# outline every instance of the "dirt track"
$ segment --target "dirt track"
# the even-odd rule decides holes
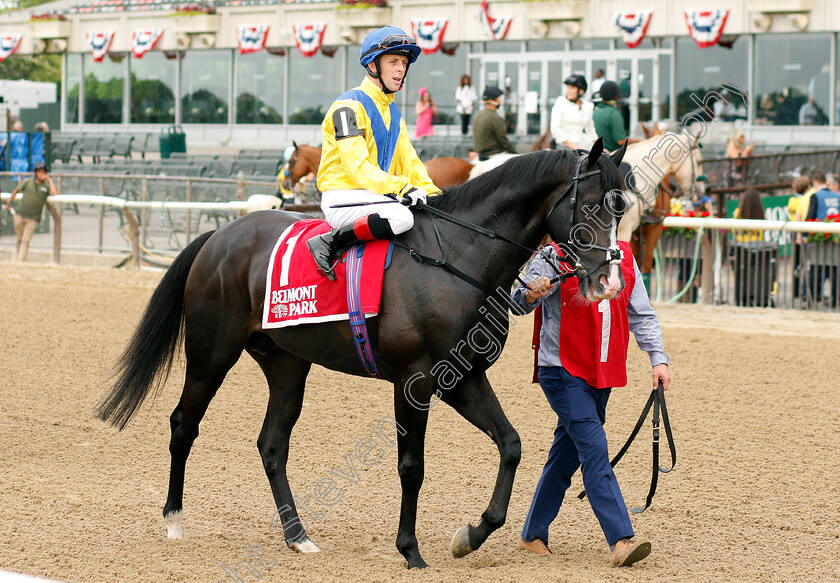
[[[247,356],[232,370],[208,412],[188,464],[185,497],[185,541],[168,541],[161,514],[168,480],[168,416],[178,400],[182,376],[179,364],[158,400],[120,434],[93,418],[93,407],[105,390],[109,369],[124,346],[160,276],[151,273],[0,263],[3,383],[0,405],[0,464],[4,474],[0,515],[0,568],[82,583],[105,581],[225,581],[222,563],[232,566],[248,558],[243,545],[263,545],[259,552],[274,568],[259,568],[262,582],[285,581],[511,581],[618,581],[825,582],[839,580],[840,414],[837,371],[840,360],[840,316],[794,312],[677,306],[659,307],[674,378],[668,401],[678,448],[677,470],[662,477],[652,508],[632,519],[638,534],[653,541],[652,557],[631,569],[609,569],[606,545],[588,503],[570,497],[550,532],[555,557],[542,558],[517,550],[515,542],[551,439],[554,421],[539,387],[530,385],[530,319],[522,319],[490,377],[505,411],[522,437],[523,459],[517,475],[507,524],[476,552],[461,561],[449,556],[449,542],[455,529],[480,517],[493,487],[499,457],[491,441],[442,404],[431,411],[427,440],[426,477],[420,499],[418,530],[421,551],[432,569],[409,573],[394,545],[400,503],[395,449],[386,449],[382,462],[359,473],[358,483],[345,486],[343,498],[310,526],[310,536],[324,551],[313,555],[294,555],[271,525],[273,502],[255,444],[268,396],[260,370]],[[344,458],[381,418],[392,413],[392,389],[384,383],[345,376],[317,368],[311,374],[303,413],[293,435],[289,474],[293,490],[303,497],[333,468],[346,468]],[[631,341],[631,388],[614,391],[606,424],[613,452],[624,440],[646,399],[650,365]],[[641,504],[649,482],[649,424],[616,472],[629,505]],[[241,569],[242,581],[257,580]]]

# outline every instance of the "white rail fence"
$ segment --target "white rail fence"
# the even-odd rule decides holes
[[[840,223],[832,223],[681,217],[669,216],[665,220],[666,231],[656,250],[650,292],[654,301],[683,302],[837,311],[840,286],[838,271],[840,264],[840,244],[832,241],[804,243],[807,234],[817,233],[840,236]],[[227,214],[231,218],[248,210],[248,201],[210,202],[161,201],[131,201],[116,197],[93,195],[65,194],[47,198],[54,207],[53,262],[61,263],[62,223],[75,220],[74,215],[60,213],[59,208],[71,205],[95,205],[121,211],[128,233],[122,250],[131,253],[131,264],[138,268],[146,239],[146,230],[153,221],[147,213],[158,212],[162,220],[165,212],[186,214],[183,230],[186,244],[201,231],[190,218],[203,212]],[[100,230],[98,246],[89,246],[90,251],[102,251],[102,234]],[[9,193],[2,193],[2,200],[8,200]],[[170,245],[170,254],[179,248]],[[145,218],[138,222],[137,214]],[[167,228],[176,229],[171,223]]]

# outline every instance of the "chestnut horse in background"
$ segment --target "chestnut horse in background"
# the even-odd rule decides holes
[[[658,220],[640,235],[644,240],[644,250],[638,242],[633,248],[643,274],[650,277],[653,261],[653,251],[662,233],[662,221],[670,209],[670,191],[666,193],[660,183],[668,184],[667,177],[672,175],[683,191],[690,196],[696,191],[701,197],[704,193],[702,158],[697,138],[680,133],[669,132],[629,146],[623,161],[632,175],[624,177],[627,183],[629,208],[621,220],[618,229],[618,239],[633,243],[633,235],[642,225],[645,211],[650,211]]]
[[[445,189],[460,185],[466,182],[473,167],[469,162],[460,158],[450,157],[443,157],[430,160],[425,164],[430,177],[433,183],[440,188]],[[283,186],[286,190],[290,190],[304,177],[311,173],[317,174],[320,162],[322,148],[305,145],[298,145],[293,141],[295,150],[289,161],[285,177],[283,181]]]

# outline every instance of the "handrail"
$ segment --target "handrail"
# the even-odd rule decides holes
[[[840,223],[813,222],[807,221],[785,221],[761,219],[729,219],[706,217],[702,218],[694,217],[667,216],[662,224],[666,227],[687,228],[726,229],[749,230],[761,231],[765,230],[810,233],[840,233]]]
[[[50,172],[50,177],[93,178],[109,178],[123,180],[127,179],[138,180],[159,180],[166,181],[181,180],[186,182],[187,180],[219,184],[230,184],[235,185],[239,184],[238,178],[230,178],[190,177],[167,175],[112,174],[106,173],[102,173]],[[271,186],[276,187],[276,181],[261,181],[245,180],[244,185],[261,186]],[[23,172],[1,171],[0,176],[18,176],[29,174],[29,172]]]

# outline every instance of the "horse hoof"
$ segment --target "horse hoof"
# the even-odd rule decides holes
[[[456,558],[460,558],[465,556],[475,550],[470,546],[469,537],[469,532],[471,527],[469,525],[459,528],[454,534],[451,545],[451,549],[452,555]]]
[[[304,553],[313,553],[320,552],[320,548],[307,537],[302,539],[288,544],[288,546],[297,552]]]
[[[167,539],[183,539],[183,528],[182,524],[183,520],[183,510],[168,514],[164,517],[167,530]]]

